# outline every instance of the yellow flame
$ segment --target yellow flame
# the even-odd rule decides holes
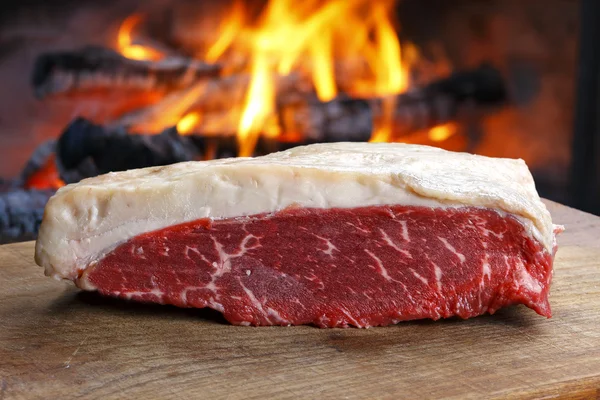
[[[370,59],[375,76],[375,91],[380,96],[386,96],[383,101],[383,112],[378,122],[379,128],[374,131],[370,141],[381,142],[393,141],[392,123],[396,99],[392,95],[400,93],[406,90],[409,84],[408,73],[409,69],[402,64],[401,49],[397,34],[392,25],[389,18],[389,11],[384,3],[375,3],[373,13],[373,19],[375,22],[375,33],[374,37],[377,60]]]
[[[208,49],[206,56],[206,60],[210,62],[214,62],[218,60],[232,44],[243,27],[245,18],[244,15],[244,6],[241,0],[235,1],[230,14],[220,25],[220,34],[216,42]]]
[[[196,112],[189,112],[183,117],[178,121],[176,128],[179,134],[186,135],[192,133],[193,129],[200,123],[201,117],[200,113]]]
[[[382,100],[382,114],[379,119],[380,120],[375,121],[374,128],[369,142],[389,142],[393,141],[393,135],[392,122],[396,101],[395,97],[389,96]]]
[[[332,100],[341,92],[354,96],[383,98],[381,112],[374,124],[371,141],[394,141],[393,119],[396,95],[406,90],[409,84],[409,67],[418,57],[418,51],[410,44],[404,56],[393,21],[394,0],[332,0],[324,2],[320,0],[269,0],[258,19],[252,25],[241,0],[234,0],[233,6],[219,29],[219,37],[205,53],[205,60],[211,62],[222,59],[229,49],[234,49],[233,54],[247,58],[248,72],[250,76],[248,87],[244,89],[243,104],[233,104],[240,156],[252,156],[258,138],[262,135],[280,139],[302,134],[302,132],[287,132],[282,128],[297,125],[280,123],[283,116],[292,113],[283,103],[276,104],[278,87],[275,79],[293,73],[301,79],[308,77],[320,101]],[[201,117],[208,121],[208,114],[193,116],[190,110],[194,103],[194,96],[200,96],[206,88],[198,86],[162,104],[162,115],[153,115],[152,122],[157,124],[176,123],[183,134],[198,126]],[[123,22],[119,36],[119,47],[124,54],[136,58],[150,57],[144,52],[145,47],[132,44],[131,33],[141,20],[140,15],[133,15]]]
[[[391,128],[388,124],[383,126],[374,128],[373,132],[370,139],[369,138],[369,142],[374,143],[388,142],[392,134],[391,133]]]
[[[378,52],[381,58],[377,65],[376,73],[377,81],[377,91],[379,95],[396,94],[407,89],[408,85],[408,70],[402,66],[401,51],[400,44],[396,33],[390,22],[383,4],[375,4],[375,13],[377,22],[376,39],[378,46]]]
[[[132,33],[134,29],[142,20],[142,16],[139,14],[133,14],[125,19],[120,26],[118,34],[118,46],[119,50],[125,57],[136,60],[159,60],[165,56],[159,51],[150,47],[137,44],[133,44]]]
[[[282,39],[274,50],[279,52],[281,58],[278,64],[278,72],[284,75],[289,74],[302,56],[307,53],[312,62],[310,66],[311,74],[318,98],[323,101],[329,101],[337,95],[337,90],[335,79],[332,46],[333,34],[336,18],[342,19],[357,2],[353,1],[343,1],[339,0],[330,2],[313,12],[307,12],[314,2],[304,2],[304,9],[300,8],[291,1],[272,1],[274,16],[270,19],[279,24],[278,37]],[[302,15],[308,13],[309,17],[301,19]]]
[[[333,58],[331,52],[331,36],[325,36],[312,45],[311,52],[313,56],[313,61],[312,76],[318,98],[322,101],[331,101],[337,94],[333,65]]]
[[[252,48],[252,78],[238,130],[238,140],[240,147],[240,155],[245,156],[250,155],[267,119],[274,111],[275,91],[273,81],[274,74],[289,75],[295,68],[308,67],[318,98],[323,101],[329,101],[337,95],[337,87],[335,79],[333,45],[334,35],[345,22],[345,17],[357,12],[357,5],[369,3],[365,0],[333,0],[324,4],[315,0],[299,2],[292,0],[270,0],[263,15],[258,29],[253,33]]]
[[[274,89],[267,57],[263,53],[259,53],[254,57],[252,72],[252,78],[247,96],[246,105],[243,111],[238,128],[238,136],[239,156],[244,157],[251,156],[262,127],[268,116],[272,112],[274,99]]]
[[[447,123],[445,124],[436,126],[430,129],[428,133],[428,136],[431,141],[440,142],[446,140],[456,133],[458,127],[453,123]]]
[[[188,115],[189,111],[198,99],[205,91],[205,82],[199,81],[184,90],[174,92],[166,96],[158,103],[145,109],[141,115],[132,115],[132,122],[125,119],[124,124],[129,126],[130,131],[135,132],[158,133],[167,127],[170,127],[179,123],[181,119]]]

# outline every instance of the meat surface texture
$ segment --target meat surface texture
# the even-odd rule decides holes
[[[530,235],[521,221],[514,216],[500,211],[478,207],[428,207],[393,205],[348,208],[289,208],[278,212],[217,220],[201,219],[138,235],[121,244],[82,272],[78,279],[79,286],[96,289],[103,294],[127,299],[188,307],[208,307],[220,311],[229,322],[238,325],[286,325],[313,324],[320,327],[367,327],[393,324],[400,321],[424,318],[438,319],[454,316],[469,318],[513,304],[523,304],[544,316],[551,317],[548,295],[552,274],[553,253]]]

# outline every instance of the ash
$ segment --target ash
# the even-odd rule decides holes
[[[35,239],[42,220],[45,205],[49,198],[54,194],[54,190],[37,190],[13,189],[0,194],[0,244],[2,244]]]

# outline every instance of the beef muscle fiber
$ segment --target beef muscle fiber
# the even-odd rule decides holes
[[[36,248],[36,260],[52,276],[74,280],[79,287],[121,298],[187,307],[209,307],[219,311],[234,325],[285,325],[312,324],[322,327],[369,327],[422,318],[472,317],[513,304],[524,304],[544,316],[551,317],[548,300],[556,242],[554,235],[563,228],[552,224],[548,211],[540,200],[527,167],[521,160],[495,159],[420,146],[396,144],[336,143],[301,147],[263,157],[187,163],[104,175],[62,188],[48,204]]]

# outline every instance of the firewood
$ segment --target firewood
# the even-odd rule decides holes
[[[303,142],[363,141],[369,140],[375,126],[385,118],[385,106],[392,106],[389,118],[391,125],[392,139],[399,139],[411,133],[428,129],[443,123],[476,119],[508,101],[502,75],[490,66],[484,65],[476,69],[457,73],[448,77],[394,96],[369,98],[353,98],[343,94],[328,102],[320,102],[315,94],[304,88],[299,90],[293,86],[291,78],[280,80],[288,86],[279,85],[275,111],[270,120],[275,119],[284,134],[299,136]],[[187,110],[195,110],[201,114],[201,120],[193,134],[235,136],[241,113],[244,91],[239,77],[236,84],[225,83],[233,76],[219,80],[215,79],[201,83],[202,87],[198,92],[200,96]],[[181,105],[182,94],[174,94],[153,106],[115,121],[117,126],[123,125],[139,131],[149,131],[150,127],[174,125],[185,111],[172,112],[171,104]],[[207,101],[220,97],[224,103],[220,106]],[[169,114],[173,119],[160,120]],[[208,86],[216,89],[207,90]]]
[[[393,139],[446,122],[472,120],[472,114],[483,114],[490,108],[504,103],[507,99],[501,75],[494,69],[487,65],[474,70],[458,73],[420,88],[388,98],[359,99],[342,96],[328,102],[319,102],[314,95],[305,94],[287,102],[279,101],[274,117],[282,128],[281,136],[273,138],[262,135],[258,141],[255,155],[264,154],[302,144],[339,141],[367,141],[371,136],[375,123],[382,118],[385,102],[393,101],[394,105],[391,117]],[[165,128],[160,134],[131,134],[130,125],[125,123],[100,126],[83,119],[76,119],[57,141],[56,160],[62,179],[68,183],[106,172],[168,164],[187,160],[237,155],[238,145],[235,133],[236,121],[240,116],[228,109],[229,114],[206,114],[192,136],[180,135],[173,126]],[[219,122],[212,125],[209,132],[203,132],[210,124],[211,119]],[[139,116],[141,123],[149,115]],[[464,117],[465,109],[470,115],[469,119]],[[225,128],[219,132],[219,123]]]
[[[100,47],[86,47],[78,50],[46,53],[39,56],[36,60],[32,76],[32,83],[36,97],[41,98],[54,94],[75,92],[79,93],[99,90],[132,89],[147,91],[158,90],[171,90],[187,87],[198,79],[219,76],[221,69],[220,65],[207,64],[199,61],[184,57],[170,56],[158,61],[137,60],[129,59],[111,49]]]
[[[157,135],[148,135],[130,134],[124,129],[110,129],[81,118],[76,118],[66,129],[57,141],[56,148],[56,161],[61,179],[67,183],[73,183],[85,178],[113,171],[117,171],[154,166],[165,165],[195,159],[198,155],[198,149],[189,137],[179,135],[175,128],[170,128]]]
[[[157,103],[150,106],[124,115],[109,124],[113,126],[124,126],[132,131],[145,132],[159,131],[177,123],[184,114],[190,111],[197,111],[203,114],[214,114],[213,119],[232,119],[223,115],[232,109],[240,111],[245,101],[251,76],[247,74],[239,74],[223,77],[215,77],[202,80],[187,88],[172,92],[167,95]],[[312,87],[304,78],[297,74],[284,75],[274,75],[276,94],[275,98],[287,103],[296,102],[306,96],[312,95]],[[225,134],[235,132],[224,130]],[[237,122],[233,125],[237,126]]]
[[[19,177],[15,180],[15,184],[19,186],[24,186],[25,182],[37,171],[44,166],[55,153],[56,141],[54,140],[47,140],[38,146],[31,155],[23,168]]]
[[[238,142],[234,135],[216,135],[210,136],[188,135],[180,135],[174,127],[167,128],[159,134],[130,134],[126,129],[110,127],[95,124],[83,118],[76,118],[65,130],[56,143],[56,163],[61,179],[67,183],[73,183],[85,178],[109,172],[171,164],[184,161],[232,157],[238,155]],[[254,155],[262,155],[309,143],[305,141],[290,140],[285,135],[277,138],[262,137],[258,141]]]
[[[443,123],[465,119],[464,114],[475,112],[482,115],[503,104],[507,101],[507,95],[502,76],[497,70],[488,65],[483,65],[477,69],[456,73],[448,77],[394,96],[359,99],[342,95],[328,102],[322,102],[308,96],[299,102],[288,104],[281,104],[278,110],[279,119],[283,127],[283,131],[297,133],[309,140],[317,142],[336,141],[364,141],[369,139],[375,124],[385,118],[386,102],[391,108],[390,116],[392,139],[397,139],[410,133],[430,128]]]

